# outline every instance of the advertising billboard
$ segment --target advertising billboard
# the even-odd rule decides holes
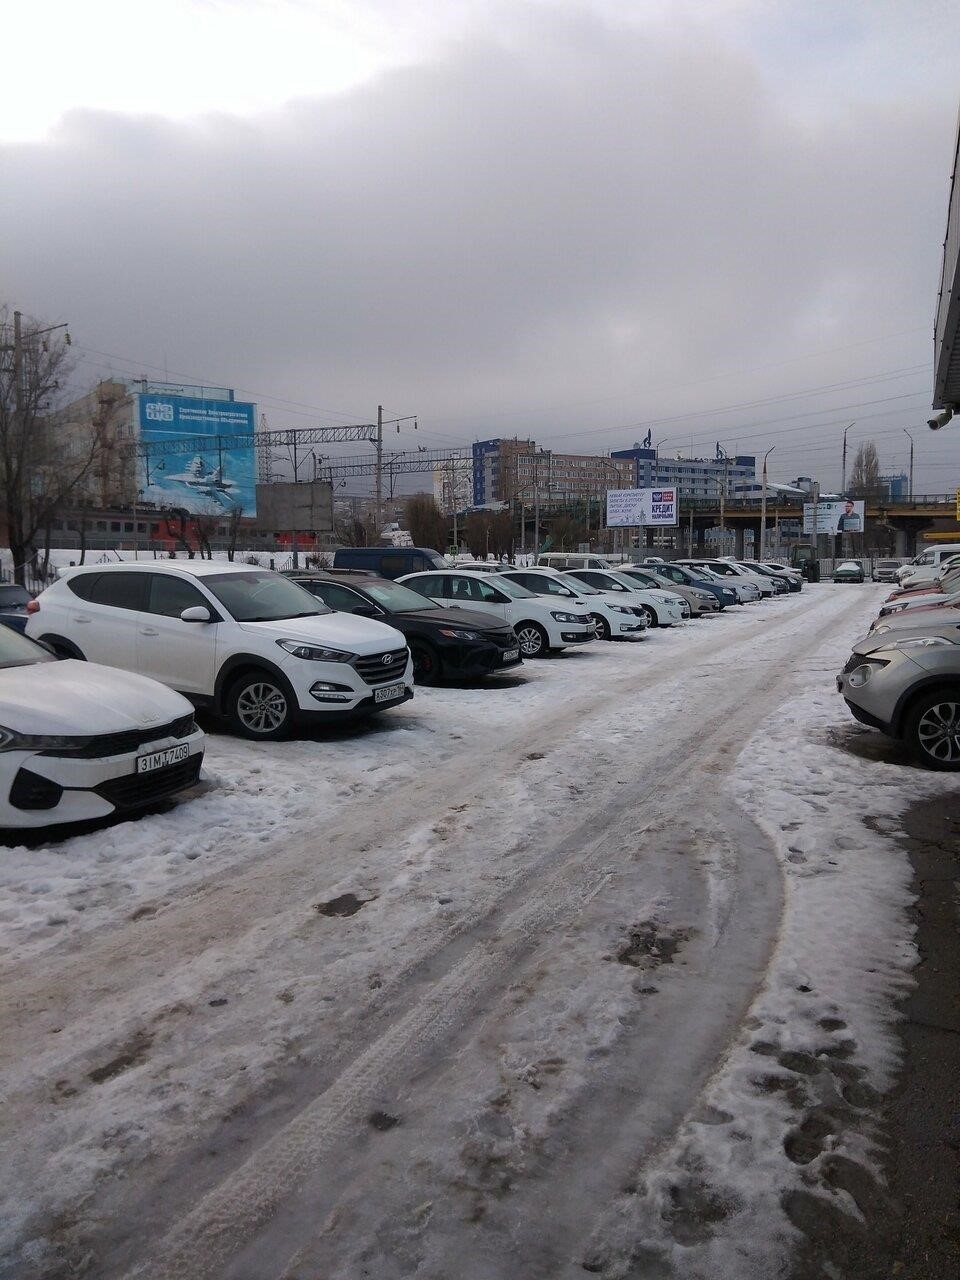
[[[639,489],[607,490],[607,527],[658,526],[675,526],[678,522],[678,493],[676,488],[645,488]]]
[[[144,500],[160,506],[183,508],[192,513],[227,513],[239,506],[244,516],[256,514],[255,450],[252,438],[256,422],[256,406],[251,403],[183,397],[169,394],[149,393],[136,396],[135,416],[141,445],[139,486]],[[151,453],[150,444],[191,437],[191,445],[181,453]],[[211,437],[208,447],[201,438]]]
[[[817,504],[805,503],[803,509],[803,533],[808,534],[860,533],[864,532],[865,505],[863,500],[839,500],[822,501]],[[814,528],[814,515],[816,511],[816,528]]]

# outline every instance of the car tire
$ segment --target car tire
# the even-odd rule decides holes
[[[605,641],[610,640],[612,635],[610,626],[606,619],[601,615],[593,614],[592,617],[596,625],[597,634],[597,638]]]
[[[413,664],[414,682],[423,685],[433,684],[440,678],[441,670],[441,661],[438,652],[432,645],[425,641],[417,639],[411,639],[409,646]]]
[[[525,659],[545,656],[549,650],[549,638],[547,632],[539,623],[531,621],[524,621],[515,625],[514,629],[517,635],[522,656]]]
[[[659,624],[659,620],[655,611],[649,605],[643,605],[642,608],[647,621],[648,628],[656,628]]]
[[[903,722],[903,739],[914,758],[927,767],[937,770],[960,770],[960,687],[949,687],[926,692],[917,698],[910,707]]]
[[[44,644],[48,645],[59,659],[72,659],[86,662],[85,656],[77,646],[70,641],[58,636],[45,636],[39,637]]]
[[[280,740],[288,735],[294,722],[295,708],[291,693],[284,682],[267,670],[259,669],[244,673],[230,687],[226,700],[227,717],[235,730],[248,739],[263,741]]]

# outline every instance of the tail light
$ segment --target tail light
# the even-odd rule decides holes
[[[39,601],[35,599],[28,601],[25,607],[27,615],[31,615],[37,613],[40,609]]]

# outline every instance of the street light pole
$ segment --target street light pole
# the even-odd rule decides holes
[[[848,424],[843,433],[842,466],[841,496],[846,496],[846,479],[847,457],[847,433],[852,426],[855,425],[855,421]]]
[[[903,429],[905,434],[907,434],[910,441],[909,481],[909,498],[912,503],[914,494],[914,439],[911,433],[907,429]]]
[[[765,557],[766,535],[767,482],[767,459],[777,446],[771,446],[764,455],[762,467],[761,521],[759,545],[759,559],[762,563]]]

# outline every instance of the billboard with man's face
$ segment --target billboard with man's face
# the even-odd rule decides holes
[[[821,501],[817,504],[804,503],[803,533],[808,534],[827,534],[860,533],[864,532],[865,505],[863,500],[846,499],[840,500]],[[816,512],[816,528],[813,527]]]

